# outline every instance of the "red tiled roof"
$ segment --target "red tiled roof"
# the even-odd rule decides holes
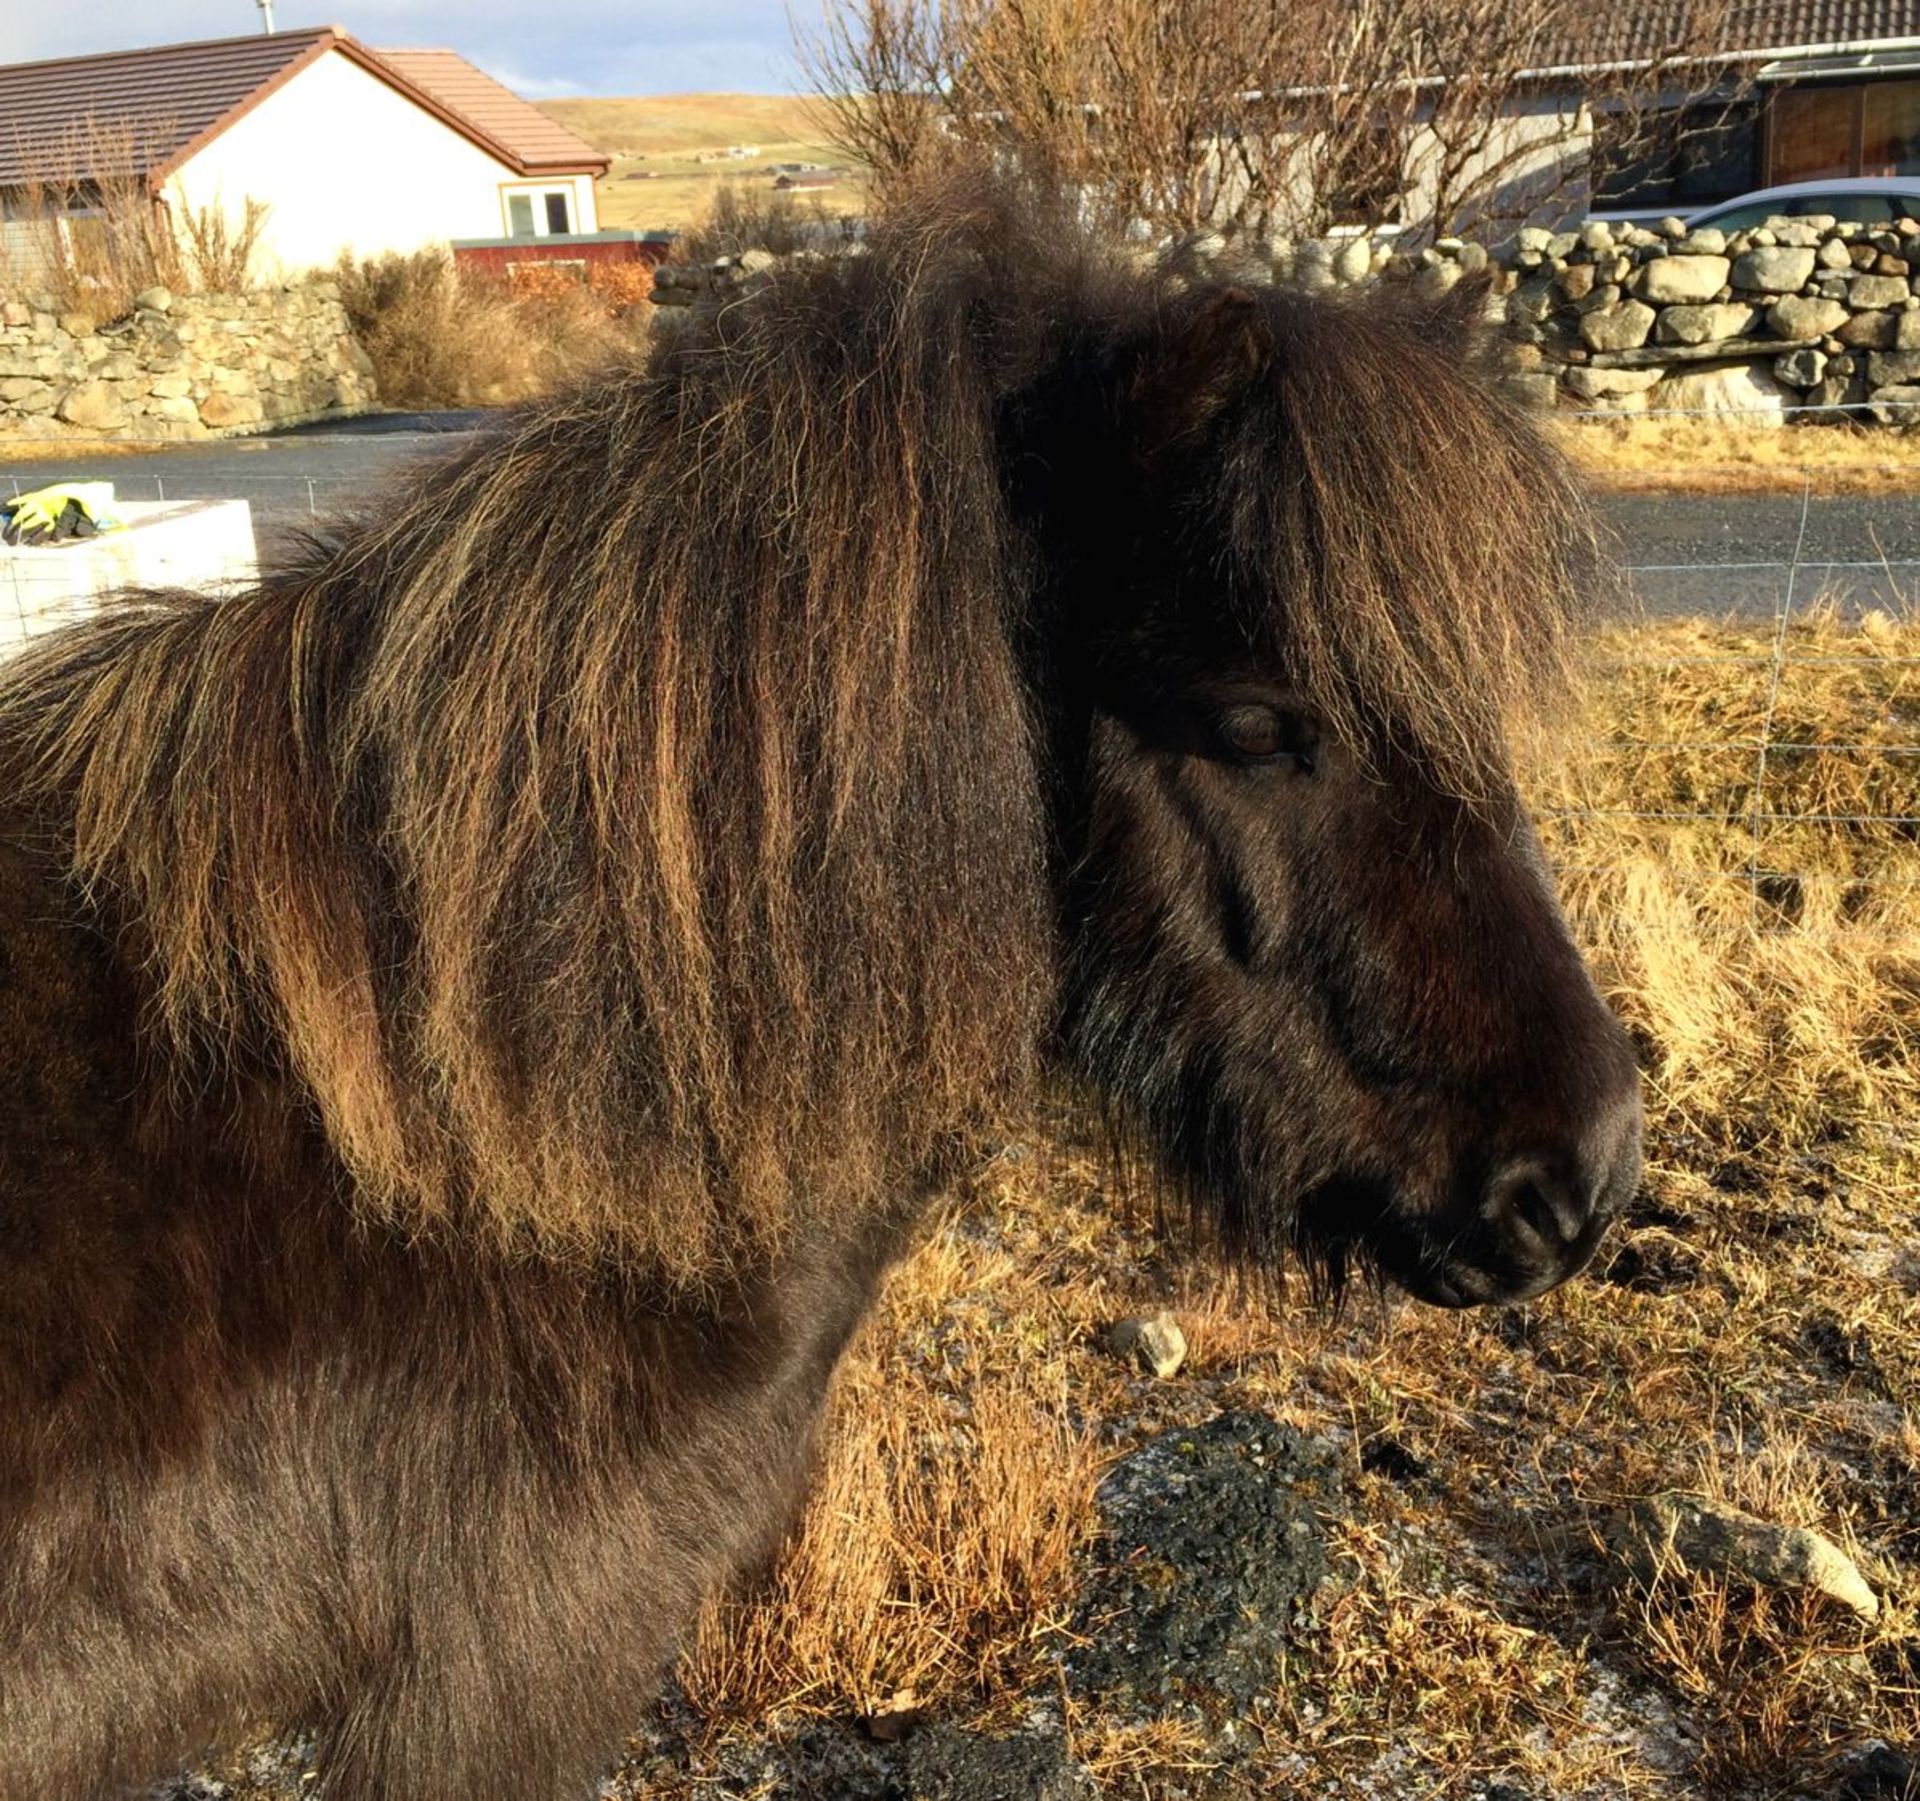
[[[449,110],[474,123],[490,140],[508,150],[524,172],[567,170],[606,171],[611,159],[451,49],[378,50],[375,54],[415,86],[434,97]]]
[[[451,52],[402,52],[379,56],[336,27],[319,27],[30,63],[0,64],[0,189],[34,181],[137,177],[155,187],[206,143],[318,57],[337,51],[523,175],[565,167],[603,172],[609,160]],[[432,61],[431,82],[417,80],[405,64]],[[458,102],[469,95],[481,109],[477,115]],[[458,80],[440,61],[466,72]]]

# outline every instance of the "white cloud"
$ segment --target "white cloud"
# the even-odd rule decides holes
[[[275,0],[276,23],[282,30],[334,22],[375,46],[450,46],[531,98],[576,94],[632,94],[713,89],[788,91],[800,86],[784,0],[545,0],[535,9],[515,0],[316,0]],[[67,10],[10,6],[2,60],[25,61],[194,39],[250,34],[261,26],[256,0],[146,0],[139,6]]]

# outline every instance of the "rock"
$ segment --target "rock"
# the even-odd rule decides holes
[[[1866,410],[1878,423],[1905,430],[1920,429],[1920,386],[1890,385],[1876,389]]]
[[[86,313],[77,311],[69,311],[59,314],[57,321],[59,328],[70,336],[80,338],[90,336],[94,331],[96,322],[92,316]]]
[[[1748,250],[1731,263],[1730,280],[1733,287],[1753,292],[1774,293],[1791,293],[1800,289],[1812,276],[1816,255],[1811,248],[1766,246]]]
[[[1810,1588],[1825,1594],[1868,1621],[1878,1617],[1881,1603],[1856,1566],[1830,1539],[1811,1529],[1776,1526],[1730,1505],[1693,1494],[1669,1492],[1634,1501],[1618,1526],[1615,1549],[1643,1583],[1669,1572],[1688,1571],[1729,1575],[1771,1588]]]
[[[1578,243],[1592,253],[1610,250],[1613,242],[1612,228],[1606,221],[1594,220],[1585,224],[1578,233]]]
[[[1543,278],[1536,278],[1519,283],[1506,299],[1506,313],[1509,324],[1539,324],[1547,318],[1552,306],[1553,294],[1550,282]]]
[[[1252,1412],[1228,1412],[1201,1427],[1165,1432],[1121,1463],[1101,1485],[1098,1498],[1104,1526],[1096,1569],[1083,1590],[1072,1628],[1082,1645],[1067,1658],[1068,1689],[1102,1709],[1160,1714],[1172,1703],[1250,1705],[1254,1696],[1270,1689],[1302,1615],[1328,1571],[1324,1514],[1340,1503],[1339,1479],[1330,1456],[1291,1428]]]
[[[31,377],[15,376],[0,379],[0,403],[12,403],[36,394],[47,388],[47,382]]]
[[[1540,372],[1518,371],[1501,377],[1501,385],[1508,394],[1523,407],[1543,411],[1552,409],[1558,400],[1559,384],[1554,374]]]
[[[1058,1730],[988,1738],[946,1727],[916,1735],[906,1750],[906,1801],[1095,1801],[1098,1792],[1090,1772],[1071,1756],[1063,1733]]]
[[[1776,378],[1788,386],[1803,389],[1811,388],[1824,377],[1828,357],[1823,351],[1809,347],[1798,350],[1776,359],[1772,366]]]
[[[134,304],[136,308],[164,314],[171,310],[173,303],[173,295],[166,287],[156,285],[143,290],[134,297]]]
[[[1662,310],[1656,323],[1655,336],[1657,341],[1666,343],[1697,344],[1745,337],[1757,324],[1757,310],[1745,301],[1709,304],[1668,306]]]
[[[1372,246],[1365,237],[1355,237],[1344,242],[1333,255],[1330,266],[1335,280],[1342,283],[1351,284],[1363,281],[1372,269]]]
[[[1811,220],[1788,217],[1778,217],[1767,220],[1766,225],[1775,245],[1815,250],[1822,240],[1823,229]]]
[[[88,382],[71,389],[58,404],[57,416],[68,423],[89,430],[115,430],[127,424],[130,415],[116,388],[104,382]]]
[[[1640,300],[1628,299],[1611,308],[1589,313],[1581,320],[1580,337],[1590,349],[1612,351],[1636,348],[1645,343],[1656,318],[1655,310]]]
[[[1545,254],[1552,241],[1554,234],[1544,228],[1529,226],[1520,229],[1516,236],[1516,244],[1519,251]]]
[[[1596,272],[1592,264],[1576,264],[1568,267],[1555,278],[1555,285],[1569,301],[1582,300],[1595,286]]]
[[[1869,1746],[1849,1759],[1849,1767],[1841,1784],[1831,1792],[1831,1801],[1916,1801],[1920,1796],[1920,1762],[1884,1743]]]
[[[1870,388],[1892,385],[1912,385],[1920,381],[1920,350],[1904,351],[1871,352],[1867,360],[1867,381]]]
[[[262,422],[264,414],[260,402],[256,399],[217,390],[198,403],[198,417],[209,428],[219,429]]]
[[[1687,227],[1685,221],[1677,216],[1667,216],[1660,220],[1656,228],[1659,235],[1670,240],[1678,240],[1686,235]]]
[[[1872,308],[1903,306],[1909,297],[1909,287],[1905,276],[1898,278],[1882,274],[1862,274],[1854,277],[1849,286],[1848,303],[1857,310]]]
[[[0,302],[0,325],[10,329],[30,326],[33,316],[32,309],[23,303],[16,301]]]
[[[742,252],[737,259],[736,266],[747,274],[765,273],[777,266],[779,259],[774,253],[763,248],[751,248]]]
[[[1739,415],[1744,423],[1765,428],[1785,425],[1783,410],[1790,398],[1770,372],[1744,363],[1668,375],[1651,400],[1653,407],[1703,413]]]
[[[1133,1361],[1143,1372],[1163,1380],[1172,1378],[1183,1367],[1187,1354],[1187,1345],[1181,1328],[1169,1314],[1164,1313],[1127,1319],[1116,1323],[1109,1331],[1108,1342],[1115,1355]]]
[[[1724,255],[1673,255],[1658,256],[1643,265],[1634,284],[1640,298],[1655,303],[1690,303],[1710,300],[1727,285],[1731,269],[1730,261]]]
[[[1648,392],[1663,378],[1664,372],[1659,366],[1640,369],[1616,369],[1577,367],[1566,370],[1562,379],[1567,390],[1578,398],[1593,400]]]
[[[1490,257],[1486,245],[1476,242],[1467,242],[1462,245],[1456,257],[1457,264],[1461,271],[1468,274],[1477,273],[1489,267]]]
[[[1847,348],[1861,349],[1887,349],[1892,347],[1897,329],[1897,315],[1884,311],[1856,313],[1832,333]]]
[[[1688,231],[1674,246],[1674,255],[1723,255],[1727,248],[1727,236],[1718,229],[1709,227]]]
[[[1793,295],[1776,300],[1768,309],[1767,317],[1771,328],[1778,337],[1795,339],[1830,335],[1847,321],[1849,314],[1845,305],[1837,301]]]
[[[1896,314],[1893,348],[1901,350],[1920,349],[1920,307]]]
[[[1851,267],[1851,258],[1846,243],[1838,238],[1828,238],[1822,242],[1817,253],[1817,261],[1819,268],[1827,270],[1843,270]]]

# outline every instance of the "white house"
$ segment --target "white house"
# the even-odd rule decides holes
[[[104,187],[138,184],[159,215],[173,224],[214,209],[237,223],[251,198],[267,208],[254,266],[258,275],[288,275],[334,262],[342,250],[362,255],[464,239],[589,233],[597,230],[594,184],[610,160],[450,50],[376,52],[337,28],[324,27],[0,67],[0,207],[18,242],[51,191],[63,190],[78,211],[98,203]]]

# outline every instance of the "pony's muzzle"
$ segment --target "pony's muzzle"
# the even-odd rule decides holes
[[[1462,1301],[1524,1301],[1577,1274],[1591,1260],[1608,1225],[1637,1188],[1640,1174],[1640,1111],[1637,1099],[1608,1115],[1577,1149],[1536,1148],[1505,1158],[1486,1181],[1465,1261],[1472,1267],[1451,1272]]]

